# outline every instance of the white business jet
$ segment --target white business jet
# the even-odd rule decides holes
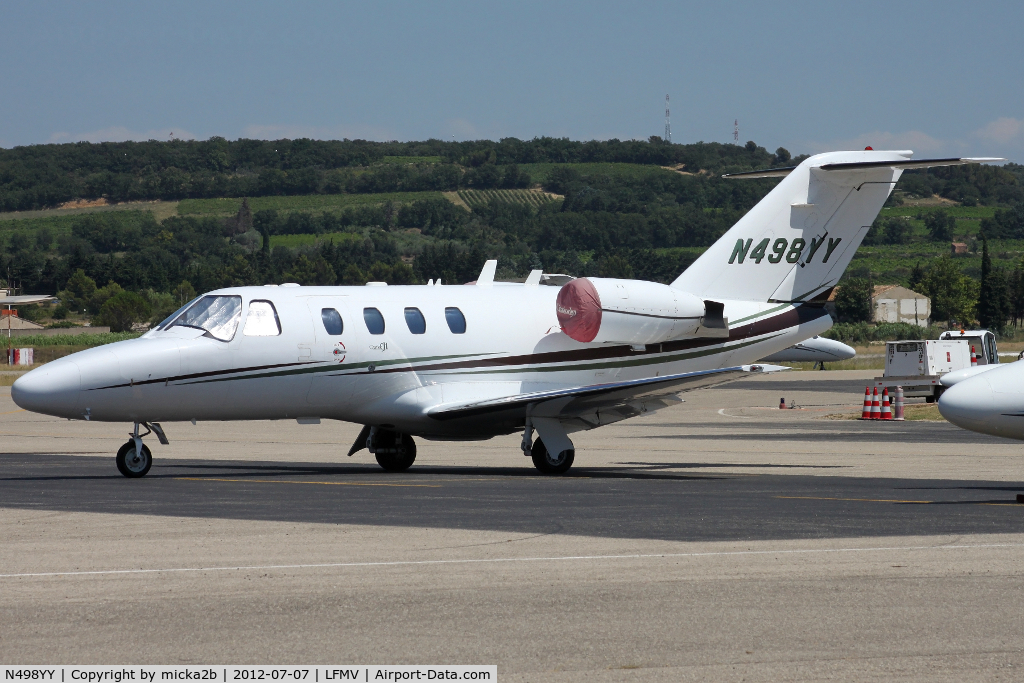
[[[912,160],[910,151],[856,151],[818,154],[795,167],[735,174],[736,178],[783,177],[780,183],[670,285],[608,278],[573,278],[559,287],[542,285],[542,272],[534,271],[524,284],[494,283],[495,262],[490,260],[472,285],[325,287],[277,286],[226,288],[199,297],[140,338],[83,351],[45,365],[18,379],[11,390],[14,401],[24,409],[72,419],[133,422],[136,428],[115,456],[118,469],[127,477],[145,476],[152,464],[151,452],[141,439],[152,431],[165,444],[161,421],[297,419],[300,423],[332,418],[365,425],[348,454],[367,448],[385,470],[406,470],[416,458],[415,437],[433,440],[479,440],[522,431],[522,450],[542,473],[565,473],[576,455],[569,434],[612,423],[678,402],[677,394],[765,371],[751,362],[827,330],[832,320],[821,305],[846,268],[903,169],[995,160],[985,159]]]
[[[938,407],[941,414],[949,421],[965,429],[981,433],[1020,440],[1024,440],[1024,362],[1019,361],[1011,363],[981,366],[949,374],[957,376],[947,383],[948,374],[942,378],[942,383],[947,386],[939,398]]]
[[[856,355],[855,349],[839,341],[819,336],[814,336],[787,348],[769,355],[760,359],[761,362],[771,363],[788,362],[812,362],[824,368],[824,363],[853,359]]]

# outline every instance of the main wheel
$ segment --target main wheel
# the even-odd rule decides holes
[[[381,430],[375,435],[375,456],[378,463],[383,469],[393,472],[398,472],[406,470],[414,463],[416,456],[416,447],[414,439],[410,435],[393,432],[385,432]]]
[[[531,455],[534,465],[542,474],[560,474],[564,473],[570,469],[574,461],[575,452],[573,448],[563,451],[555,456],[550,455],[541,439],[537,439],[534,443],[531,450]]]
[[[129,478],[137,478],[145,476],[149,471],[152,465],[152,458],[150,450],[144,443],[141,448],[141,456],[136,455],[135,440],[128,440],[118,451],[116,457],[116,464],[117,468],[122,475]]]

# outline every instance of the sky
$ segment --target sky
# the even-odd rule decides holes
[[[795,154],[841,149],[913,149],[919,156],[1000,156],[1024,163],[1024,2],[602,2],[266,2],[4,2],[4,40],[0,42],[0,147],[55,142],[225,137],[399,140],[564,137],[575,139],[643,139],[664,133],[664,95],[671,95],[672,142],[731,141],[737,119],[741,144],[750,139],[772,151],[781,145]]]

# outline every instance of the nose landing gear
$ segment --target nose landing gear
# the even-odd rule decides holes
[[[118,449],[115,460],[118,471],[127,478],[139,478],[144,476],[149,472],[153,461],[150,449],[142,442],[142,438],[152,433],[156,434],[160,442],[165,445],[169,442],[159,423],[136,422],[130,439]],[[143,435],[139,433],[140,424],[147,429]]]

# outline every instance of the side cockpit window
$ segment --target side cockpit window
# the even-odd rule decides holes
[[[343,321],[338,311],[332,308],[323,308],[321,314],[323,324],[324,328],[328,335],[336,336],[342,334],[344,329]]]
[[[376,308],[368,307],[363,309],[364,321],[369,332],[373,335],[382,335],[385,331],[385,322],[381,312]]]
[[[240,319],[241,307],[241,296],[218,296],[210,295],[201,298],[183,312],[168,325],[167,329],[174,327],[189,327],[204,330],[205,335],[220,341],[230,341],[234,336]]]
[[[466,320],[460,309],[456,307],[445,307],[445,315],[446,321],[450,330],[453,334],[464,334],[466,331]]]
[[[245,325],[243,331],[244,336],[277,336],[281,334],[281,325],[275,308],[271,301],[264,300],[254,300],[250,302]]]

